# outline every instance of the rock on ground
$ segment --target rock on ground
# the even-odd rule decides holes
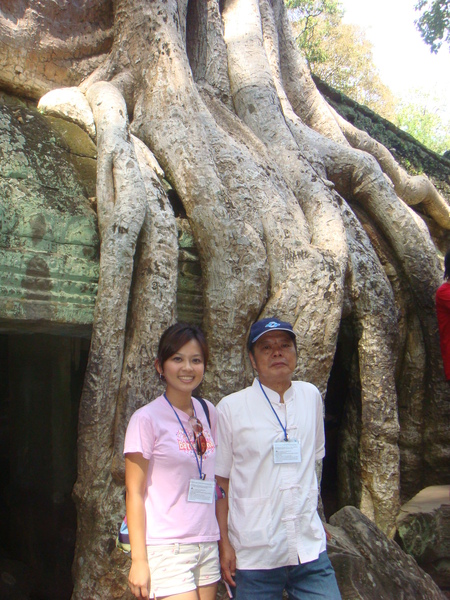
[[[387,537],[366,517],[356,508],[348,506],[335,513],[330,519],[331,526],[326,525],[333,537],[328,543],[328,552],[336,573],[343,600],[434,600],[443,600],[445,596],[430,576],[421,569],[413,557],[406,554],[396,542]]]
[[[410,501],[403,505],[397,519],[397,528],[400,545],[407,553],[413,556],[421,567],[430,575],[440,588],[446,590],[450,597],[450,485],[445,485],[427,487],[414,496]]]

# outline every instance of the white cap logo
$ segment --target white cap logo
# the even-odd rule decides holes
[[[270,322],[264,327],[268,328],[272,328],[279,327],[280,324],[276,322],[272,321]]]

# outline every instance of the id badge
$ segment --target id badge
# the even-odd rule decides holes
[[[215,485],[215,481],[213,480],[191,479],[189,485],[188,501],[190,502],[205,503],[210,504],[214,501]]]
[[[282,464],[297,463],[301,462],[301,457],[300,444],[298,440],[290,440],[288,441],[276,442],[273,444],[274,460],[274,464]]]

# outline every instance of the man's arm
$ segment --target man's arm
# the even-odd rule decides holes
[[[220,531],[219,549],[222,577],[225,582],[232,586],[236,586],[234,579],[236,568],[236,559],[235,552],[228,538],[228,501],[229,479],[216,476],[217,483],[225,490],[225,498],[216,501],[216,515]]]

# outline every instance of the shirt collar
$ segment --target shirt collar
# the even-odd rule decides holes
[[[272,403],[276,403],[280,404],[280,395],[276,392],[270,388],[262,384],[261,384],[267,396]],[[294,389],[292,383],[288,390],[284,394],[284,403],[288,402],[293,399],[294,393]],[[261,393],[260,384],[259,380],[256,377],[253,382],[253,388],[259,393]]]

